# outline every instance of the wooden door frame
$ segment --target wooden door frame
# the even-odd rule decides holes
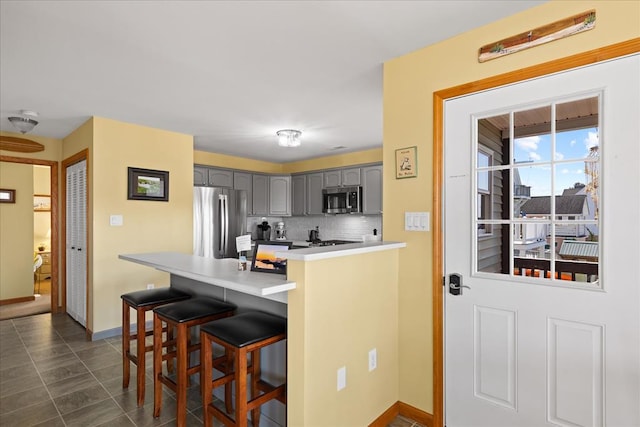
[[[67,168],[82,161],[86,161],[86,205],[85,209],[86,215],[86,269],[86,295],[85,330],[88,339],[91,339],[90,318],[89,316],[90,312],[89,264],[90,255],[89,232],[90,217],[89,204],[89,180],[89,150],[85,149],[67,158],[62,161],[62,170],[63,184],[61,187],[61,220],[60,225],[61,245],[63,249],[61,259],[61,290],[62,304],[61,302],[62,311],[66,313],[66,277],[67,272],[66,267],[66,253],[67,241],[66,237],[67,201],[67,192],[66,188],[67,184]]]
[[[444,327],[444,288],[443,284],[444,270],[443,202],[444,188],[444,103],[449,99],[552,74],[633,54],[640,52],[640,38],[635,38],[630,40],[544,63],[434,92],[433,97],[433,238],[433,273],[432,277],[433,315],[432,319],[433,325],[433,427],[442,427],[444,423]]]
[[[58,218],[58,196],[59,192],[58,177],[58,162],[54,161],[31,158],[26,158],[0,155],[0,161],[15,163],[25,164],[46,166],[50,167],[51,216],[50,217],[51,241],[51,313],[57,313],[60,309],[58,305],[59,276],[58,271],[59,271]]]

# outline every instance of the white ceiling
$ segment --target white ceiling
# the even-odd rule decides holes
[[[382,145],[382,66],[383,62],[542,3],[541,1],[124,1],[0,1],[0,130],[16,132],[6,118],[22,109],[39,111],[39,124],[31,134],[62,139],[93,115],[193,135],[196,149],[277,162],[286,162],[378,147]],[[302,130],[303,146],[298,148],[277,147],[275,131],[287,128]]]

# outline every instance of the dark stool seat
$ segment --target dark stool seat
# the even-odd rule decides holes
[[[147,330],[145,320],[147,311],[151,310],[161,305],[188,299],[190,295],[169,287],[137,291],[121,295],[122,303],[122,332],[123,376],[123,388],[129,388],[130,362],[137,366],[136,378],[137,390],[137,403],[138,407],[143,405],[145,393],[145,354],[153,349],[152,345],[146,345],[145,338],[153,334],[153,330]],[[130,315],[130,309],[136,309],[136,333],[131,334]],[[136,354],[131,354],[130,345],[131,340],[136,340],[137,345]]]
[[[200,327],[201,353],[201,383],[203,398],[204,426],[212,427],[212,417],[216,417],[226,425],[242,427],[247,426],[247,417],[250,410],[253,427],[259,426],[260,406],[274,398],[286,404],[286,383],[276,387],[260,379],[260,349],[285,339],[287,330],[287,319],[264,312],[245,312],[232,317],[208,323]],[[226,385],[235,380],[235,420],[212,404],[212,393],[215,388]],[[212,342],[224,347],[227,359],[233,361],[233,372],[228,371],[220,378],[212,379],[213,371]],[[247,401],[247,375],[251,375],[250,387],[251,399]],[[247,354],[251,354],[251,364],[248,365]],[[230,412],[230,402],[226,402],[227,412]]]
[[[187,381],[189,376],[200,372],[200,365],[189,366],[189,354],[200,349],[200,343],[192,344],[190,338],[190,328],[202,324],[233,315],[236,308],[235,304],[208,297],[194,297],[188,300],[160,306],[154,309],[154,417],[160,417],[162,398],[162,388],[163,384],[175,392],[177,405],[176,424],[180,426],[186,426]],[[162,373],[162,361],[176,358],[177,367],[175,381]],[[170,329],[175,328],[175,340],[162,341],[163,322]],[[163,348],[168,349],[163,355]]]

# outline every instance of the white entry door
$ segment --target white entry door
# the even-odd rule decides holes
[[[640,426],[640,55],[635,55],[447,101],[445,107],[445,323],[445,418],[447,427],[472,426]]]

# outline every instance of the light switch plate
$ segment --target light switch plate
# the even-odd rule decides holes
[[[339,391],[345,388],[346,386],[346,367],[342,366],[344,367],[339,368],[337,372],[337,391]]]
[[[425,232],[430,230],[430,212],[405,212],[405,231],[421,231]]]
[[[123,224],[123,216],[121,215],[110,215],[110,226],[122,226]]]

